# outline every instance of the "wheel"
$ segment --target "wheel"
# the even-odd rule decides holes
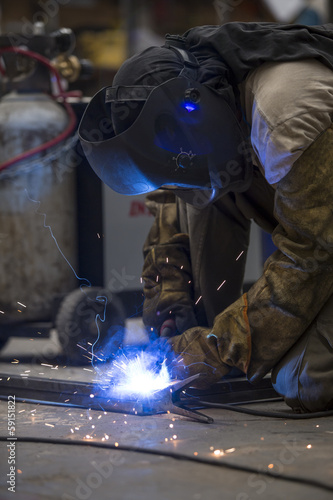
[[[83,364],[104,362],[113,357],[122,346],[126,316],[124,308],[120,300],[108,290],[95,287],[85,287],[69,293],[61,304],[57,314],[55,324],[59,340],[70,364]]]

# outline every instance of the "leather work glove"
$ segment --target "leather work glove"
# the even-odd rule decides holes
[[[174,320],[176,327],[172,334],[179,334],[192,327],[197,325],[195,311],[192,273],[188,234],[183,233],[179,226],[177,202],[174,194],[166,190],[160,189],[146,196],[146,205],[150,212],[154,215],[155,219],[143,247],[144,261],[142,275],[144,286],[143,322],[152,338],[160,335],[162,325],[171,318]],[[167,337],[171,334],[170,328]]]
[[[194,327],[177,336],[168,339],[168,343],[172,348],[175,358],[169,365],[169,370],[172,378],[185,378],[199,373],[203,376],[194,386],[204,388],[218,381],[229,372],[231,368],[235,367],[246,373],[250,358],[251,350],[251,340],[250,329],[247,318],[247,302],[246,293],[243,296],[217,316],[212,329],[203,327]]]
[[[159,336],[162,325],[171,318],[174,321],[175,327],[172,334],[179,334],[192,327],[197,325],[194,309],[191,268],[185,248],[188,240],[188,236],[184,234],[177,234],[170,239],[169,244],[161,245],[153,248],[148,254],[145,259],[142,276],[144,281],[144,292],[145,298],[143,312],[143,320],[149,332]]]
[[[218,350],[217,339],[210,328],[200,327],[195,327],[186,331],[181,335],[173,337],[168,340],[168,344],[171,345],[175,357],[168,367],[171,378],[183,379],[197,374],[201,375],[200,379],[194,383],[195,387],[204,389],[217,382],[230,371],[230,367],[221,361]]]

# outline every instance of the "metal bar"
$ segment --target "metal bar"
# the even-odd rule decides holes
[[[29,377],[25,378],[9,374],[0,375],[1,382],[0,399],[7,399],[8,395],[15,395],[16,400],[35,403],[87,408],[98,410],[144,415],[153,413],[142,402],[134,401],[122,401],[109,397],[106,391],[96,385],[91,383],[75,382],[71,382],[63,380],[55,380],[43,379],[36,377]]]
[[[0,399],[7,399],[8,395],[14,395],[18,401],[23,401],[44,404],[52,404],[66,406],[73,406],[92,409],[142,415],[154,414],[154,401],[148,399],[140,401],[132,400],[120,400],[112,398],[107,392],[106,388],[101,387],[96,384],[91,383],[44,379],[36,377],[22,377],[10,374],[0,374],[1,385],[0,392]],[[240,378],[227,382],[221,382],[214,385],[210,390],[187,389],[179,401],[183,404],[195,405],[195,399],[204,399],[208,402],[238,404],[259,401],[276,400],[279,396],[271,385],[270,377],[266,377],[258,384],[254,386],[245,380]]]

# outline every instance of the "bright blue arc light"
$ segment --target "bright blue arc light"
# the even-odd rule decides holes
[[[185,102],[183,105],[184,108],[189,112],[191,112],[198,109],[198,105],[192,102]]]

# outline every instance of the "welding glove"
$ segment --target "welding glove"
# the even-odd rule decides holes
[[[175,357],[169,368],[172,378],[184,378],[197,374],[201,374],[200,380],[195,383],[195,387],[205,388],[218,381],[229,372],[232,367],[236,367],[245,373],[249,362],[251,350],[250,328],[247,319],[247,300],[245,294],[215,318],[213,328],[195,327],[186,331],[181,335],[172,338],[167,341],[172,347]]]
[[[144,263],[142,275],[144,282],[144,295],[143,320],[149,333],[160,335],[162,325],[169,319],[173,319],[175,326],[171,334],[179,334],[192,327],[197,325],[194,307],[192,281],[192,273],[189,254],[189,238],[187,234],[181,233],[178,226],[177,207],[173,193],[159,190],[147,196],[146,203],[149,209],[155,216],[155,220],[144,245]]]

